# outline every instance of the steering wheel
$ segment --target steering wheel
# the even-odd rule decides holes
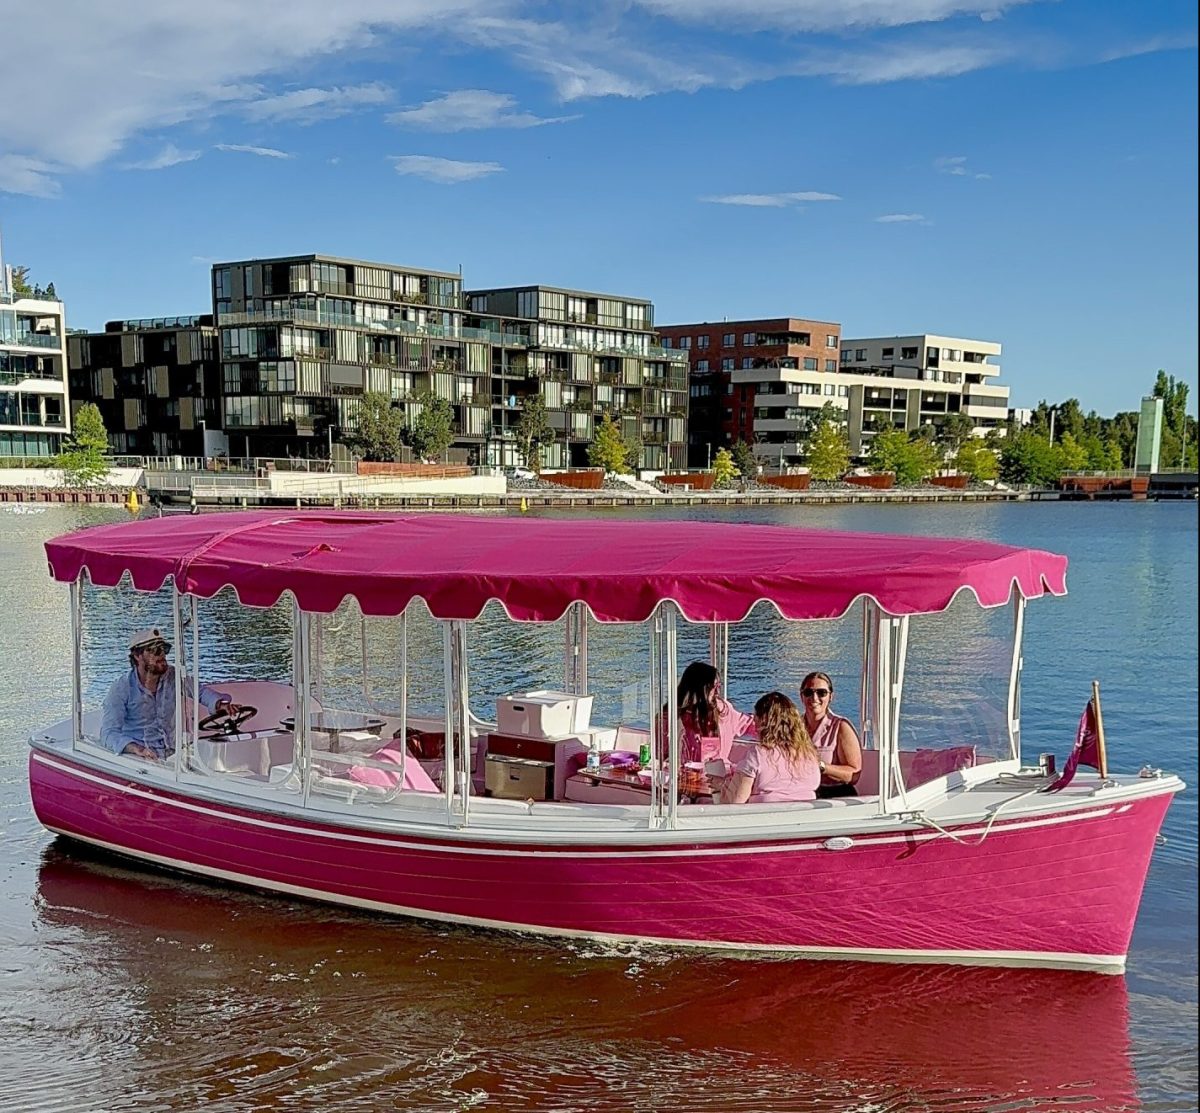
[[[238,734],[242,725],[257,714],[257,708],[247,705],[242,705],[236,713],[232,715],[226,711],[217,711],[200,720],[198,724],[198,729],[204,731],[210,731],[220,736],[225,736]]]

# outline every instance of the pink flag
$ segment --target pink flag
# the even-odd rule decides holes
[[[1099,770],[1101,766],[1099,736],[1097,731],[1093,703],[1089,700],[1079,722],[1075,743],[1059,777],[1042,791],[1055,792],[1069,786],[1080,764],[1085,764]]]

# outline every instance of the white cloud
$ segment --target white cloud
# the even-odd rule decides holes
[[[417,177],[440,184],[457,184],[504,171],[504,166],[494,162],[482,162],[462,161],[423,155],[407,155],[389,157],[398,174]]]
[[[157,155],[145,160],[126,164],[125,169],[153,171],[161,170],[177,165],[197,160],[203,155],[201,150],[181,150],[173,144],[167,144]]]
[[[530,113],[514,111],[517,102],[513,96],[479,89],[466,89],[451,92],[415,107],[402,109],[385,117],[387,122],[399,126],[441,132],[453,132],[497,128],[529,128],[575,120],[578,116],[540,117]]]
[[[247,153],[262,157],[277,159],[290,159],[294,157],[292,154],[275,148],[238,144],[222,144],[214,144],[214,149],[226,152]]]
[[[0,154],[0,191],[37,197],[58,197],[61,192],[60,184],[52,175],[59,169],[39,159],[19,154]]]
[[[638,6],[677,21],[733,28],[741,32],[772,30],[820,32],[890,28],[943,21],[956,16],[975,15],[986,20],[997,18],[1004,10],[1028,3],[1032,0],[1010,0],[1006,3],[989,0],[822,0],[638,0]]]
[[[265,122],[291,122],[310,125],[320,120],[340,117],[361,108],[375,106],[385,103],[391,98],[391,90],[381,83],[376,82],[353,86],[327,89],[315,88],[299,89],[253,101],[244,106],[244,115],[251,120]]]
[[[967,166],[968,160],[967,156],[942,156],[934,160],[933,165],[935,170],[940,173],[958,177],[968,177],[978,180],[991,180],[992,174],[984,172],[977,172]]]
[[[842,200],[838,195],[818,192],[806,191],[802,192],[787,192],[763,194],[735,194],[700,197],[703,202],[708,203],[739,206],[780,208],[791,207],[808,202],[825,202]]]
[[[911,223],[924,224],[929,223],[923,214],[915,213],[893,213],[879,216],[874,218],[875,222],[887,224]]]

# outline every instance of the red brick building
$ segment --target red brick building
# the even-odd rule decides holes
[[[719,448],[730,447],[740,439],[752,445],[755,440],[755,396],[775,390],[779,376],[766,376],[761,384],[744,374],[735,377],[733,372],[780,368],[826,373],[839,371],[841,326],[837,323],[794,318],[773,318],[657,326],[664,346],[689,351],[688,464],[692,467],[706,467]]]

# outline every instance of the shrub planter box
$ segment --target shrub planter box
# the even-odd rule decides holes
[[[856,475],[850,474],[843,477],[844,482],[854,485],[877,490],[884,490],[893,489],[895,478],[890,472],[885,474],[865,475]]]
[[[693,490],[701,490],[705,491],[712,490],[715,482],[715,475],[711,472],[698,472],[694,473],[681,473],[665,474],[658,476],[658,482],[673,486],[686,486]]]
[[[811,478],[810,472],[801,474],[769,476],[759,476],[755,479],[760,484],[788,490],[801,491],[809,489]]]
[[[361,476],[378,476],[416,478],[451,478],[468,477],[474,474],[470,466],[436,463],[424,463],[380,462],[358,461],[356,465],[356,473]]]
[[[933,476],[928,480],[931,484],[949,489],[962,490],[967,487],[969,477],[966,475],[954,475],[952,476]]]
[[[564,471],[542,471],[539,476],[540,480],[560,486],[580,490],[602,490],[605,472],[601,468]]]

